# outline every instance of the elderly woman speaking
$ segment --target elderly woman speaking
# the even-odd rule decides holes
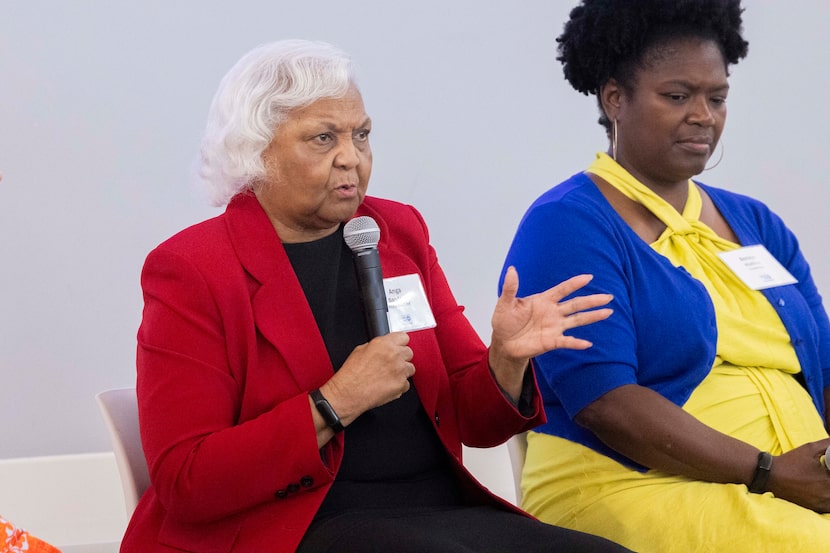
[[[137,384],[141,434],[152,482],[131,519],[121,552],[287,552],[622,551],[603,539],[541,523],[485,490],[461,464],[462,443],[488,448],[543,421],[543,413],[528,358],[553,348],[583,349],[591,345],[562,331],[609,317],[604,294],[558,301],[585,285],[591,277],[580,275],[536,296],[517,300],[518,274],[510,272],[494,313],[491,346],[486,349],[456,304],[430,245],[424,221],[413,207],[365,196],[373,162],[369,140],[371,126],[347,55],[326,43],[283,41],[259,47],[246,55],[226,74],[211,106],[199,170],[227,211],[171,237],[148,255],[141,278],[145,305],[138,337]],[[344,242],[344,225],[355,216],[372,217],[381,236],[377,249],[385,280],[398,277],[423,304],[421,318],[435,323],[373,336],[364,321],[364,305],[351,249]]]

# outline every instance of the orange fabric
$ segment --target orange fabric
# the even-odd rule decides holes
[[[15,526],[0,516],[0,553],[60,553],[59,549],[31,535],[26,531]]]

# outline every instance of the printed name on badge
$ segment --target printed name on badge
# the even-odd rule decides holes
[[[425,294],[419,274],[410,274],[401,276],[383,279],[387,300],[390,331],[394,332],[401,331],[407,332],[436,327],[436,323]]]
[[[748,287],[754,290],[761,290],[769,288],[793,284],[798,282],[789,271],[775,259],[769,251],[762,245],[756,245],[739,248],[731,251],[718,254],[724,262]]]

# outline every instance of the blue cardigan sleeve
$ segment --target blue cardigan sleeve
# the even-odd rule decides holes
[[[577,440],[582,432],[572,421],[578,412],[607,392],[625,384],[637,384],[651,388],[678,405],[682,405],[711,368],[715,353],[717,332],[713,306],[703,285],[681,267],[676,267],[639,238],[614,211],[588,177],[579,174],[542,196],[530,209],[522,221],[507,257],[506,266],[515,265],[519,274],[520,295],[535,294],[579,273],[594,274],[594,279],[577,294],[609,293],[614,296],[611,306],[615,312],[607,320],[573,330],[572,335],[592,341],[593,346],[586,350],[554,350],[535,359],[546,406],[552,425],[544,430]],[[557,410],[561,407],[564,411],[557,423]]]
[[[637,382],[636,338],[628,289],[629,280],[626,270],[627,262],[614,231],[600,213],[580,201],[541,201],[530,209],[521,223],[506,259],[505,268],[512,265],[518,270],[520,284],[519,295],[525,296],[543,291],[577,274],[591,273],[595,278],[577,294],[609,293],[614,295],[613,305],[614,313],[610,319],[574,330],[572,335],[592,341],[595,346],[584,351],[556,350],[537,357],[534,361],[547,404],[557,399],[571,418],[587,405],[605,393],[622,385]]]

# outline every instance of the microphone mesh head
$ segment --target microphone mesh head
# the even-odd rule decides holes
[[[380,230],[376,222],[372,217],[366,216],[361,216],[352,219],[345,224],[344,229],[344,240],[350,249],[354,252],[372,248],[376,248],[380,237]]]

